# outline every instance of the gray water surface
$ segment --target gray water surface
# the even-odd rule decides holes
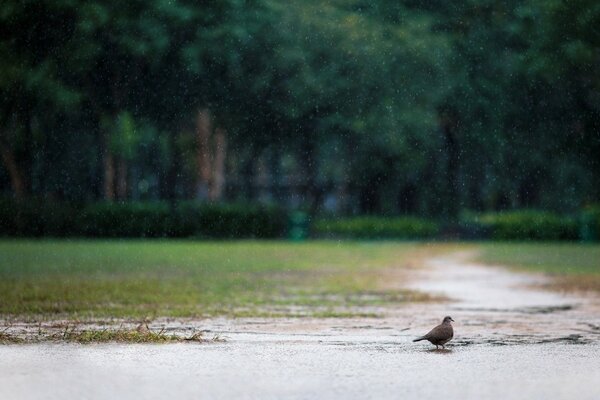
[[[7,399],[201,399],[297,399],[432,398],[457,399],[474,398],[497,399],[600,399],[600,346],[557,343],[506,346],[490,345],[457,346],[445,352],[413,347],[407,343],[313,342],[287,340],[279,342],[258,342],[254,341],[218,344],[123,345],[119,344],[96,345],[48,344],[0,347],[0,399]]]

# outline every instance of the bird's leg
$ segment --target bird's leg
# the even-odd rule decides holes
[[[440,349],[439,348],[437,344],[436,346],[436,350]]]

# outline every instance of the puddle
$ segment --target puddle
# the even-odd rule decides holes
[[[472,307],[468,308],[458,307],[453,307],[454,310],[463,311],[475,311],[483,313],[510,312],[522,313],[531,314],[547,314],[561,311],[565,311],[570,310],[577,307],[573,305],[560,305],[558,306],[542,306],[536,307],[514,308],[484,308]]]
[[[191,398],[239,399],[351,399],[442,398],[446,400],[470,398],[501,399],[524,399],[539,398],[592,400],[600,397],[600,370],[597,366],[600,348],[597,344],[577,346],[554,343],[513,346],[478,345],[454,346],[445,350],[436,350],[426,346],[417,347],[408,342],[383,341],[375,343],[318,342],[314,341],[276,342],[243,341],[234,343],[199,345],[194,344],[154,345],[106,345],[44,344],[0,347],[0,399],[56,399],[83,398],[92,400],[109,398],[132,399]]]

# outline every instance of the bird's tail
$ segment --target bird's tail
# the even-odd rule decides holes
[[[420,341],[425,340],[425,337],[420,337],[418,338],[413,340],[413,342],[417,342]]]

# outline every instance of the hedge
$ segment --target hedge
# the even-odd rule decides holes
[[[214,205],[195,202],[184,202],[171,206],[165,202],[101,202],[79,207],[63,203],[31,199],[21,202],[17,202],[11,199],[0,199],[0,235],[5,236],[37,237],[44,236],[54,237],[69,236],[98,237],[194,237],[217,238],[274,238],[284,236],[287,225],[287,216],[280,208],[238,204]]]
[[[0,235],[7,236],[23,236],[34,237],[49,236],[58,237],[69,236],[73,234],[73,228],[77,215],[76,209],[71,205],[66,203],[50,201],[43,199],[33,198],[23,202],[18,202],[9,198],[0,198]]]
[[[284,235],[287,227],[287,214],[280,208],[256,205],[232,204],[205,204],[194,202],[183,202],[176,207],[176,218],[173,229],[173,236],[195,236],[219,238],[276,238]]]
[[[360,217],[352,217],[317,220],[313,226],[313,233],[319,236],[337,237],[341,238],[372,239],[387,238],[392,239],[418,239],[431,238],[437,235],[439,231],[439,227],[437,223],[430,220],[414,217],[389,217],[364,216]]]
[[[579,222],[580,229],[579,232],[580,238],[585,241],[598,241],[600,238],[600,205],[592,205],[584,208],[580,215]]]
[[[520,210],[515,211],[475,214],[468,213],[463,215],[460,222],[463,231],[477,232],[487,238],[502,240],[575,240],[579,238],[579,232],[577,220],[568,216],[564,216],[550,212],[534,210]]]
[[[213,238],[280,238],[299,229],[303,232],[311,229],[312,236],[361,239],[424,239],[433,238],[440,235],[440,226],[436,221],[414,217],[387,217],[371,216],[326,218],[318,219],[309,225],[307,221],[294,222],[281,208],[249,204],[210,204],[191,201],[181,202],[171,205],[165,202],[100,202],[82,206],[39,198],[18,202],[11,198],[0,198],[0,236],[23,237],[65,237],[70,236],[93,237],[190,237]],[[464,213],[459,220],[458,238],[468,239],[523,240],[575,240],[596,241],[600,239],[600,205],[587,206],[577,215],[567,216],[541,210],[524,210],[488,213]]]
[[[140,203],[136,202],[126,203],[116,203],[104,202],[89,205],[80,212],[77,224],[74,228],[75,232],[84,236],[113,237],[157,237],[170,236],[171,228],[173,224],[173,216],[167,203]]]

